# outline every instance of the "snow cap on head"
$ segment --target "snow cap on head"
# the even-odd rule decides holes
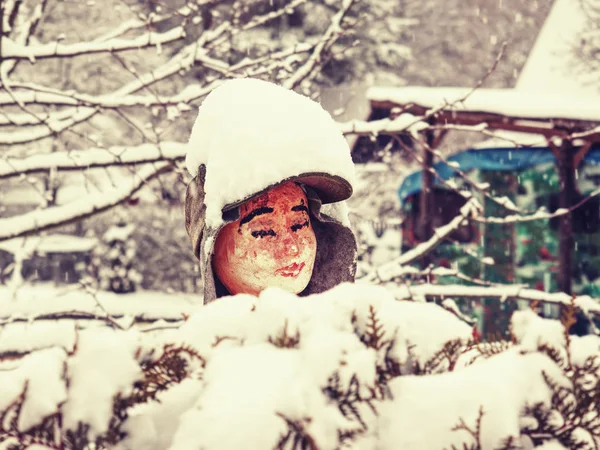
[[[204,188],[207,226],[216,226],[222,222],[222,212],[237,206],[255,195],[283,182],[290,180],[301,182],[315,189],[324,203],[338,202],[351,197],[354,180],[354,169],[348,144],[335,121],[318,103],[305,96],[271,83],[255,79],[236,79],[226,81],[207,96],[201,106],[189,140],[186,165],[192,175],[196,176],[202,164],[206,169]]]

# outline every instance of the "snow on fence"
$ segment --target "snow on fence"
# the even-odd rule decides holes
[[[471,339],[471,328],[436,304],[396,301],[383,287],[343,284],[329,291],[301,299],[272,287],[257,297],[246,295],[227,297],[194,311],[179,329],[152,333],[99,327],[75,331],[53,325],[52,336],[64,336],[55,346],[17,357],[3,357],[0,361],[0,440],[5,448],[69,449],[113,448],[126,449],[342,449],[420,449],[597,448],[600,443],[600,337],[569,337],[560,322],[538,318],[532,311],[516,312],[511,322],[514,341],[478,344]]]

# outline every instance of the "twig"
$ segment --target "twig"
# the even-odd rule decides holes
[[[312,53],[306,62],[289,78],[284,81],[282,85],[287,88],[292,89],[298,86],[303,79],[307,78],[319,63],[323,53],[334,43],[343,28],[342,23],[351,8],[357,0],[344,0],[342,8],[335,14],[321,41],[316,45]]]
[[[123,330],[127,330],[123,326],[116,321],[108,312],[104,306],[98,298],[97,293],[88,285],[84,283],[80,283],[80,286],[84,289],[87,294],[91,296],[96,304],[104,314],[104,319],[118,329]]]

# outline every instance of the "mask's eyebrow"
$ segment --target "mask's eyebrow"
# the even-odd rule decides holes
[[[245,216],[240,220],[240,226],[251,221],[255,217],[260,215],[272,213],[274,211],[273,208],[269,207],[260,207],[253,210]]]
[[[290,209],[293,211],[304,211],[308,213],[308,211],[307,207],[303,204],[299,204],[299,205],[294,206]]]

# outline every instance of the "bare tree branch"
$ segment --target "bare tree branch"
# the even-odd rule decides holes
[[[255,76],[271,72],[285,65],[285,61],[277,61],[289,56],[310,51],[313,45],[297,45],[283,51],[273,53],[268,56],[251,61],[246,61],[235,66],[229,66],[221,61],[206,56],[200,49],[224,33],[230,25],[224,24],[209,33],[205,32],[197,42],[186,47],[167,63],[147,74],[139,75],[136,79],[110,94],[104,96],[102,101],[88,102],[102,106],[115,107],[120,107],[124,97],[158,82],[192,66],[196,63],[217,71],[228,77],[249,67],[263,65],[258,70],[252,71],[243,70],[242,76]],[[61,133],[75,125],[86,121],[100,111],[99,107],[91,108],[76,108],[45,116],[46,125],[33,130],[29,129],[0,134],[0,144],[11,145],[32,142]],[[206,95],[219,84],[219,79],[201,88],[197,87],[188,88],[185,92],[185,98],[171,99],[170,103],[178,104],[191,101]],[[90,100],[83,95],[78,94],[73,98],[80,102]],[[159,104],[163,99],[159,97],[153,99],[152,104]],[[13,104],[17,100],[18,96],[14,94],[9,96]],[[270,66],[264,67],[264,62],[271,60],[276,61]],[[143,103],[137,98],[128,105]],[[143,102],[145,106],[149,104],[146,97]],[[330,42],[335,38],[329,36]],[[54,95],[62,95],[58,94],[55,90]],[[65,98],[69,97],[68,93]]]
[[[192,109],[194,102],[200,100],[226,79],[238,77],[267,78],[293,87],[303,80],[311,78],[323,63],[334,43],[352,24],[345,19],[356,0],[345,0],[331,17],[329,27],[319,35],[283,48],[278,42],[245,55],[231,48],[234,36],[265,25],[285,15],[309,0],[293,0],[276,8],[238,10],[238,6],[215,15],[210,10],[217,4],[229,6],[229,0],[202,0],[163,14],[131,12],[138,15],[95,38],[84,42],[66,43],[59,38],[50,43],[38,44],[33,38],[49,0],[40,0],[33,8],[19,10],[18,26],[0,39],[2,93],[0,91],[0,143],[9,149],[0,161],[0,179],[23,177],[30,183],[29,174],[44,174],[48,172],[83,171],[88,168],[124,166],[134,174],[125,184],[120,179],[113,188],[100,194],[91,194],[71,203],[0,219],[0,241],[36,233],[96,214],[125,201],[146,183],[184,158],[187,145],[173,141],[160,142],[173,119]],[[53,67],[40,60],[70,60],[80,56],[107,53],[135,78],[121,83],[117,88],[88,90],[87,86],[69,90],[64,82],[53,85],[38,81],[45,77],[10,77],[19,61],[28,60],[42,72]],[[140,146],[137,134],[130,140],[136,144],[105,148],[94,134],[100,121],[90,121],[95,115],[119,114],[118,124],[129,134],[132,130],[151,142]],[[181,43],[189,31],[198,34],[179,49],[169,56],[152,58],[147,63],[129,60],[128,50],[160,53],[161,45]],[[186,86],[173,91],[165,82],[187,74],[193,68],[197,70],[185,80]],[[31,144],[47,138],[54,138],[52,147],[33,150]],[[93,143],[91,148],[74,151],[54,151],[79,145],[83,141]],[[16,17],[17,7],[2,11]],[[207,19],[203,9],[209,10],[214,20]],[[155,167],[138,167],[151,162]],[[161,32],[154,30],[160,21]],[[186,26],[193,21],[194,28]]]

